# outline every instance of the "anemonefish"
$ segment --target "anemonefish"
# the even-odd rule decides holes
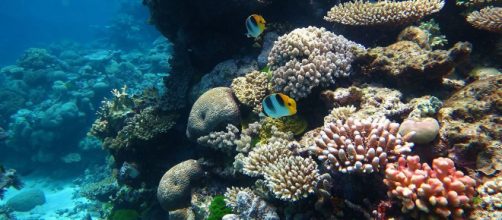
[[[260,15],[252,14],[254,15],[250,15],[246,20],[246,26],[248,33],[246,34],[249,38],[250,37],[258,38],[265,29],[266,20]]]
[[[296,101],[293,99],[284,94],[280,93],[274,93],[264,98],[262,102],[263,114],[266,116],[273,118],[278,118],[286,116],[294,115],[297,111],[296,106]]]

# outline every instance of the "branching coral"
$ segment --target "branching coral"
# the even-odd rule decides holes
[[[419,156],[409,156],[406,158],[400,158],[397,165],[393,164],[388,164],[386,169],[384,182],[389,188],[388,195],[401,201],[403,212],[408,212],[415,211],[424,212],[428,215],[436,215],[445,218],[451,217],[458,219],[463,217],[466,208],[470,208],[472,204],[472,199],[474,195],[476,183],[474,179],[464,175],[461,171],[456,171],[453,160],[446,158],[435,158],[432,163],[432,169],[427,163],[421,164]]]
[[[268,78],[266,74],[258,71],[253,71],[244,76],[235,78],[232,82],[231,87],[237,99],[243,104],[247,106],[252,108],[255,113],[261,113],[261,103],[263,99],[267,95],[268,89]]]
[[[231,124],[228,124],[226,128],[227,130],[228,131],[224,131],[212,132],[208,135],[200,137],[197,140],[198,143],[204,145],[214,148],[214,149],[222,151],[227,153],[231,153],[234,149],[233,149],[235,144],[234,144],[238,136],[239,130],[238,128]]]
[[[481,29],[493,32],[497,32],[502,33],[502,7],[487,7],[477,11],[475,11],[468,15],[466,19],[471,25],[479,29]]]
[[[231,187],[232,188],[227,188],[227,192],[225,194],[225,200],[228,206],[230,206],[234,212],[238,215],[237,219],[244,219],[267,220],[279,220],[279,217],[276,211],[276,208],[269,204],[254,193],[251,189],[247,188]]]
[[[319,158],[323,162],[327,169],[335,171],[340,171],[344,173],[358,172],[369,173],[382,170],[388,162],[396,161],[402,155],[410,152],[414,144],[408,142],[409,138],[413,136],[413,132],[403,137],[398,132],[399,124],[390,122],[389,120],[384,118],[372,120],[362,120],[350,118],[343,123],[340,119],[335,123],[327,123],[316,140],[316,146],[310,146],[311,152]]]
[[[334,6],[325,17],[327,21],[350,25],[370,26],[375,25],[399,25],[413,22],[419,20],[423,17],[438,12],[444,5],[444,1],[440,0],[419,0],[397,1],[390,0],[374,2],[359,0],[353,2],[349,2]]]
[[[269,188],[277,198],[287,201],[296,201],[302,198],[304,198],[313,193],[317,183],[319,175],[316,162],[310,158],[305,158],[297,156],[282,157],[280,160],[268,167],[268,168],[265,172],[265,179]]]
[[[336,35],[322,28],[311,27],[296,29],[289,33],[278,38],[273,47],[268,57],[270,69],[272,70],[272,84],[274,91],[283,92],[294,98],[299,98],[306,97],[314,87],[321,86],[327,86],[334,83],[334,78],[351,75],[351,63],[353,59],[353,48],[363,49],[362,46],[346,39],[342,36]]]
[[[492,179],[479,186],[477,190],[479,198],[479,204],[476,205],[481,207],[476,209],[472,215],[473,219],[500,219],[502,216],[502,177],[500,176]]]
[[[243,161],[244,167],[243,172],[250,176],[259,176],[264,174],[264,172],[270,164],[273,164],[281,158],[286,157],[292,155],[292,151],[287,148],[288,140],[277,138],[273,141],[271,141],[267,144],[260,145],[254,148],[249,154]]]
[[[241,132],[240,139],[233,141],[236,146],[236,151],[240,152],[244,152],[246,153],[250,151],[252,147],[256,144],[258,138],[257,137],[259,134],[261,129],[261,125],[259,122],[255,122],[248,125],[248,127],[246,128]]]
[[[252,190],[250,188],[238,187],[229,187],[231,188],[227,188],[225,194],[224,193],[226,205],[234,209],[237,207],[237,194],[242,191],[243,191],[249,194],[254,194]]]

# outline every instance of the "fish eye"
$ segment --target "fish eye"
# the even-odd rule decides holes
[[[288,106],[291,106],[293,104],[289,103],[288,102]]]

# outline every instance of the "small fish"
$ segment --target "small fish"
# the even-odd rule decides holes
[[[248,32],[246,35],[249,37],[254,37],[255,39],[259,37],[263,32],[265,30],[265,26],[266,22],[264,18],[260,15],[252,14],[254,15],[250,15],[246,20],[246,27]]]
[[[280,93],[274,93],[264,98],[262,102],[263,114],[266,116],[273,118],[278,118],[286,116],[290,116],[296,114],[297,111],[296,106],[296,101],[288,96],[284,94]]]

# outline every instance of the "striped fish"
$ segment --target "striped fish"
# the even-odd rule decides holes
[[[246,19],[246,26],[248,33],[246,34],[249,38],[250,37],[258,38],[265,29],[266,20],[260,15],[253,14]]]
[[[284,94],[280,93],[274,93],[264,98],[262,102],[263,114],[266,116],[273,118],[278,118],[286,116],[294,115],[297,111],[296,106],[296,101],[293,99]]]

